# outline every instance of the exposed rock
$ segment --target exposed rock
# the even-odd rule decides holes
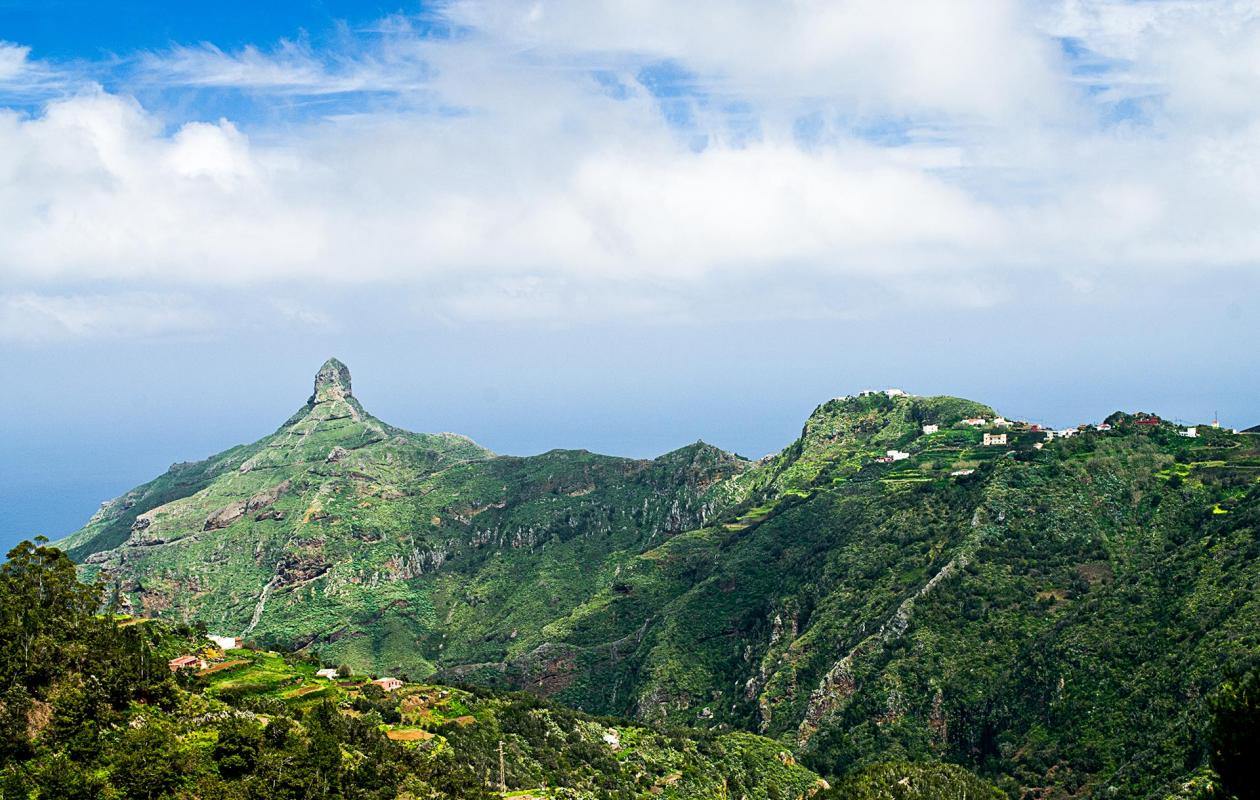
[[[257,511],[270,505],[291,488],[291,481],[286,480],[276,486],[258,493],[250,497],[246,503],[246,511]]]
[[[335,463],[339,461],[347,455],[349,451],[340,446],[336,446],[330,451],[325,460],[328,463]]]
[[[225,528],[243,516],[246,506],[246,501],[238,501],[215,511],[205,521],[203,530],[213,530]]]
[[[351,377],[347,366],[335,358],[329,358],[322,366],[316,375],[313,394],[309,402],[315,404],[346,398],[352,396],[351,385]]]

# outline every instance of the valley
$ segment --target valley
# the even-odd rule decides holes
[[[529,691],[587,713],[662,725],[769,736],[815,773],[836,778],[888,761],[952,761],[984,776],[1012,797],[1157,796],[1171,792],[1206,761],[1207,697],[1225,681],[1260,665],[1260,565],[1256,531],[1260,492],[1260,437],[1199,425],[1193,432],[1147,413],[1122,413],[1070,430],[1046,432],[968,400],[880,391],[826,401],[782,452],[754,463],[700,442],[648,461],[560,450],[529,457],[498,456],[459,435],[404,432],[370,416],[352,392],[348,368],[332,359],[319,370],[311,399],[270,437],[170,471],[102,507],[83,529],[60,542],[86,579],[103,579],[122,609],[242,637],[256,647],[298,652],[331,664],[418,681]]]

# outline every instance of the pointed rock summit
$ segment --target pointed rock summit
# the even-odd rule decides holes
[[[347,366],[336,358],[329,358],[321,367],[315,377],[313,394],[309,402],[314,404],[352,397],[350,372]]]

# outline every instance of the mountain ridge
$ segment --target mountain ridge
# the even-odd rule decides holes
[[[877,755],[956,759],[1006,780],[1047,788],[1082,779],[1123,789],[1178,778],[1172,744],[1151,737],[1164,721],[1134,730],[1118,720],[1147,714],[1170,691],[1201,697],[1221,676],[1220,653],[1255,663],[1260,648],[1199,631],[1193,615],[1150,616],[1160,607],[1223,602],[1234,625],[1260,616],[1244,584],[1260,573],[1256,557],[1243,547],[1237,579],[1205,572],[1212,541],[1243,542],[1256,513],[1260,462],[1254,437],[1203,427],[1194,436],[1149,414],[1112,414],[1107,423],[1054,432],[1002,419],[988,406],[959,398],[868,392],[821,403],[782,452],[752,463],[700,441],[653,459],[628,459],[571,450],[501,457],[458,435],[410,434],[372,418],[352,396],[348,369],[330,359],[307,405],[269,437],[178,469],[126,494],[64,543],[87,577],[107,575],[121,601],[146,614],[191,620],[364,668],[535,692],[590,712],[620,714],[653,723],[749,730],[777,738],[822,773],[873,763]],[[1151,632],[1135,649],[1195,665],[1140,686],[1125,684],[1140,667],[1123,654],[1099,665],[1094,701],[1054,685],[1077,671],[1069,642],[1133,638],[1135,630]],[[1098,735],[1119,761],[1086,757],[1080,745]],[[1037,715],[1057,704],[1073,712],[1048,723]],[[1137,758],[1154,779],[1117,770]],[[1105,695],[1119,717],[1088,710]],[[1129,599],[1129,584],[1144,586],[1141,602]]]

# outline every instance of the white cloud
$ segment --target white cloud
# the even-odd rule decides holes
[[[234,53],[228,53],[209,43],[194,47],[177,46],[163,52],[147,54],[140,58],[138,74],[141,80],[158,84],[247,89],[293,94],[323,95],[365,91],[404,91],[422,88],[426,70],[424,64],[389,52],[380,52],[361,57],[351,55],[325,60],[307,45],[283,40],[274,50],[266,52],[254,46],[247,46]]]
[[[428,316],[457,319],[543,319],[552,316],[678,321],[706,303],[749,318],[848,317],[899,306],[984,307],[1032,280],[1101,288],[1126,275],[1173,276],[1207,268],[1254,269],[1260,258],[1260,75],[1255,16],[1241,3],[1214,17],[1203,2],[1121,3],[1069,0],[1048,10],[1014,3],[697,3],[686,10],[653,1],[486,3],[458,0],[443,10],[460,35],[432,40],[397,19],[345,51],[322,52],[299,42],[227,53],[208,45],[145,55],[134,65],[136,86],[233,88],[263,98],[373,93],[374,103],[340,107],[321,119],[262,124],[227,117],[172,122],[168,108],[140,106],[121,84],[106,91],[85,83],[34,113],[0,112],[0,276],[8,293],[0,338],[29,338],[28,329],[84,336],[129,313],[154,332],[182,315],[141,313],[137,292],[195,300],[228,291],[266,298],[279,324],[327,325],[342,290],[375,289]],[[694,78],[676,101],[688,105],[687,122],[671,121],[638,71],[666,59]],[[1054,37],[1073,37],[1102,67],[1076,74]],[[1114,104],[1128,98],[1143,102],[1143,119],[1118,118]],[[0,77],[9,57],[31,69],[24,49],[0,44]],[[820,130],[804,141],[794,125],[807,116]],[[871,135],[867,124],[892,125],[894,136]],[[195,327],[213,329],[212,318],[191,314]]]
[[[1160,110],[1176,116],[1178,126],[1214,126],[1226,123],[1250,125],[1260,113],[1260,6],[1250,0],[1139,2],[1118,2],[1114,0],[1068,0],[1046,14],[1042,25],[1052,33],[1077,39],[1089,50],[1118,64],[1118,72],[1107,76],[1112,97],[1157,95],[1161,101]]]
[[[26,68],[30,48],[0,41],[0,83],[10,81],[18,77]]]
[[[44,295],[32,293],[0,294],[0,340],[42,342],[81,338],[106,339],[201,334],[213,330],[217,322],[213,313],[187,298],[153,293],[128,293],[108,295]]]
[[[516,47],[589,54],[628,53],[675,60],[696,71],[706,86],[771,101],[828,99],[863,113],[958,115],[963,123],[974,120],[1010,123],[1019,117],[1061,110],[1064,98],[1053,45],[1033,27],[1031,15],[1012,0],[962,0],[958,2],[863,0],[702,0],[681,5],[663,0],[494,0],[454,0],[445,11],[450,18]]]

